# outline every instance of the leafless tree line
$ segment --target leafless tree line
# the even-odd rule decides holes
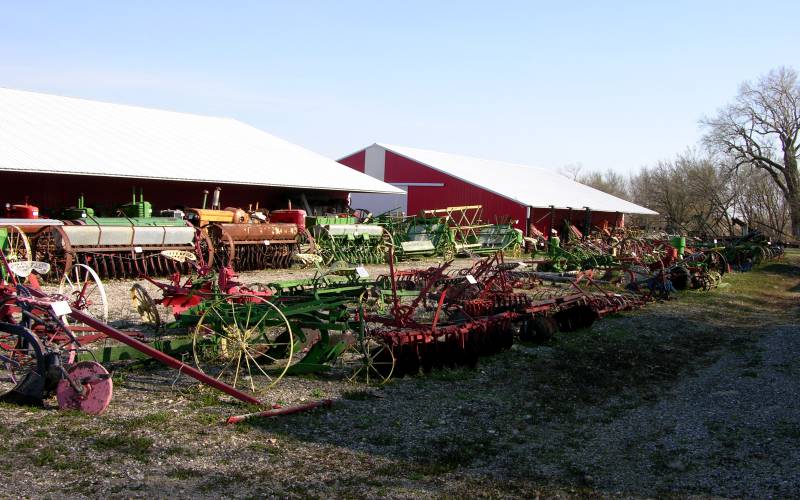
[[[585,172],[580,164],[562,168],[563,174],[585,184],[657,211],[661,217],[631,217],[629,223],[663,229],[671,233],[696,234],[711,237],[733,235],[755,229],[781,240],[800,239],[800,176],[797,165],[800,148],[800,86],[797,73],[793,69],[781,68],[769,73],[755,84],[744,83],[733,103],[721,109],[715,116],[700,120],[705,129],[702,150],[689,149],[674,158],[641,168],[639,172],[627,178],[611,170],[604,172]]]

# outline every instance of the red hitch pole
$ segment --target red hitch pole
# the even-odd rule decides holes
[[[331,407],[334,402],[330,399],[325,399],[291,407],[281,408],[276,408],[259,412],[227,417],[226,424],[235,424],[249,419],[261,417],[270,417],[297,413],[321,407]]]
[[[205,374],[201,371],[174,358],[142,342],[137,340],[114,328],[82,312],[73,310],[70,314],[71,317],[118,341],[123,343],[162,363],[178,370],[205,384],[215,388],[243,402],[256,405],[262,405],[261,401],[233,387]],[[42,298],[48,297],[43,292],[29,288],[32,295]]]

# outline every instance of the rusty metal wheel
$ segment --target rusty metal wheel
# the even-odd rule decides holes
[[[50,264],[50,272],[43,277],[49,281],[57,281],[66,273],[71,271],[75,257],[72,247],[66,234],[60,226],[49,226],[42,229],[36,233],[32,239],[32,252],[34,260],[46,262]]]

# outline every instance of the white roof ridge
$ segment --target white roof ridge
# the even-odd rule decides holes
[[[383,143],[376,144],[382,148],[512,201],[534,207],[546,207],[553,206],[560,209],[588,207],[595,211],[647,214],[654,215],[656,212],[626,200],[573,180],[545,168],[498,160],[493,160]],[[486,165],[476,165],[476,163],[490,165],[494,167],[525,170],[510,173],[524,176],[531,172],[535,177],[515,180],[510,183],[496,172],[487,176]],[[573,196],[562,191],[576,191]]]
[[[144,110],[162,113],[170,113],[194,117],[221,120],[229,120],[244,123],[235,117],[227,116],[210,115],[192,112],[159,108],[146,105],[135,104],[114,102],[100,99],[92,99],[83,97],[19,89],[7,87],[0,85],[0,91],[8,91],[35,95],[45,97],[57,97],[63,99],[75,100],[87,103],[106,105],[110,106],[131,108],[139,110]]]
[[[401,194],[402,190],[337,163],[329,158],[271,134],[238,119],[197,114],[0,87],[0,171],[32,172],[153,179],[300,188],[318,190]]]

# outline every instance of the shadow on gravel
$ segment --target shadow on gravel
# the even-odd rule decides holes
[[[546,347],[525,346],[484,360],[477,370],[460,369],[435,372],[427,376],[401,379],[375,392],[378,397],[337,401],[331,410],[274,419],[255,420],[245,423],[252,431],[279,434],[282,438],[339,447],[356,454],[380,455],[391,460],[391,464],[368,472],[378,482],[436,480],[447,474],[479,476],[505,493],[531,480],[540,487],[584,486],[584,473],[573,468],[568,455],[570,450],[584,445],[582,441],[560,442],[558,435],[570,434],[577,409],[593,408],[602,414],[608,399],[624,395],[626,405],[655,400],[699,359],[731,338],[731,332],[722,333],[676,315],[662,318],[655,325],[652,317],[623,317],[606,319],[601,329],[560,334]]]
[[[771,263],[759,269],[759,271],[766,273],[777,274],[789,276],[800,276],[800,266],[784,263]]]

